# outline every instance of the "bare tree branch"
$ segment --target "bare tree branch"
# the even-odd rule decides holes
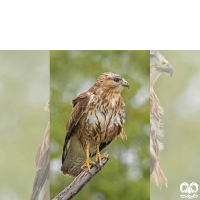
[[[72,183],[59,194],[52,200],[69,200],[73,198],[78,192],[80,192],[83,187],[99,172],[104,166],[109,159],[109,154],[107,150],[103,155],[107,155],[108,157],[107,159],[105,158],[102,159],[102,166],[100,166],[97,164],[98,166],[91,166],[91,173],[89,173],[87,168],[82,171],[74,180]]]

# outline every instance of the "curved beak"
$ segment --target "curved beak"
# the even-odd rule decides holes
[[[171,64],[168,62],[167,64],[161,67],[162,71],[165,72],[170,73],[170,77],[171,77],[173,73],[173,69]]]
[[[130,86],[128,82],[126,81],[123,82],[125,83],[121,85],[124,87],[128,87],[129,90]]]

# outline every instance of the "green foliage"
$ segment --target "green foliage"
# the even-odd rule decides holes
[[[123,51],[50,51],[50,58],[51,112],[51,156],[51,199],[59,193],[73,181],[73,177],[63,176],[59,169],[61,166],[61,161],[62,149],[66,133],[66,125],[72,109],[70,101],[82,92],[87,90],[94,84],[96,80],[102,73],[110,71],[120,74],[129,82],[130,86],[129,90],[125,88],[122,92],[122,96],[126,105],[125,109],[126,115],[126,121],[124,125],[124,130],[128,138],[125,142],[119,137],[101,152],[108,150],[110,154],[110,158],[103,170],[94,177],[82,190],[74,199],[100,200],[109,199],[121,200],[122,199],[137,199],[144,200],[149,199],[150,194],[149,165],[149,124],[150,120],[149,113],[149,51]]]

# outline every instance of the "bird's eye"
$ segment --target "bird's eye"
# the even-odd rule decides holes
[[[115,78],[114,77],[114,81],[117,82],[121,79]]]

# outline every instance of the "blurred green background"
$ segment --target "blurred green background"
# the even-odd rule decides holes
[[[165,147],[160,156],[160,161],[163,171],[168,179],[168,188],[162,187],[162,193],[151,181],[151,200],[158,200],[181,199],[180,185],[183,181],[189,183],[194,182],[200,185],[200,161],[199,157],[200,153],[200,125],[199,121],[200,117],[200,51],[160,51],[172,65],[174,70],[175,71],[171,79],[168,74],[162,74],[156,83],[154,89],[160,100],[161,105],[164,109],[164,115],[163,119],[165,136],[164,135],[163,142]]]
[[[30,199],[36,169],[34,165],[36,153],[40,144],[49,119],[49,113],[44,111],[45,104],[49,97],[49,51],[0,51],[0,97],[1,95],[0,104],[0,170],[0,200],[25,200]]]
[[[73,181],[72,177],[62,175],[60,171],[62,150],[66,133],[66,125],[72,109],[70,103],[73,98],[77,97],[80,93],[88,90],[96,81],[101,74],[109,71],[117,73],[123,76],[130,83],[130,89],[124,89],[121,94],[125,103],[126,121],[124,125],[124,130],[128,137],[127,141],[122,141],[120,136],[101,152],[108,150],[110,154],[110,158],[103,170],[96,175],[74,198],[78,200],[112,200],[133,199],[148,200],[150,195],[149,148],[150,118],[149,114],[150,110],[149,99],[149,51],[50,51],[50,81],[51,103],[51,112],[50,116],[51,126],[51,137],[50,142],[51,153],[50,157],[51,161],[51,172],[50,176],[51,188],[51,199],[59,193]]]

